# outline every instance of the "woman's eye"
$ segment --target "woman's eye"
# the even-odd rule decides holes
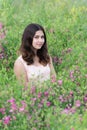
[[[40,39],[44,39],[44,36],[36,36],[33,38],[37,39],[42,38]]]
[[[34,38],[38,39],[40,37],[36,36]]]
[[[44,39],[44,36],[40,37],[43,39]]]

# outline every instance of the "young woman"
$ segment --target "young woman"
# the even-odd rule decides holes
[[[21,55],[19,56],[15,62],[14,67],[14,72],[17,78],[23,85],[28,86],[28,83],[45,82],[43,81],[49,80],[52,75],[55,77],[56,77],[56,75],[52,62],[52,60],[48,53],[47,46],[46,35],[44,30],[42,26],[41,25],[32,23],[33,24],[30,24],[26,27],[22,36],[22,42],[20,47],[20,51]]]

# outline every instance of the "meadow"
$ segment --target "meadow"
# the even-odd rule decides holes
[[[87,4],[86,0],[42,0],[0,0],[0,130],[87,130]],[[38,23],[42,25],[45,29],[47,35],[48,51],[52,57],[54,66],[57,74],[57,79],[55,80],[52,76],[50,83],[49,81],[45,83],[30,87],[26,88],[18,83],[13,71],[14,63],[19,54],[17,53],[21,43],[21,38],[24,28],[30,23]]]

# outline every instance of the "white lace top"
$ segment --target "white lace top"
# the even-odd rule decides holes
[[[27,63],[23,60],[22,56],[20,56],[17,58],[21,61],[25,68],[29,82],[30,81],[32,80],[34,83],[34,80],[38,80],[36,81],[39,82],[45,81],[50,79],[50,68],[48,64],[45,66],[41,65],[39,66],[31,65],[27,65]]]

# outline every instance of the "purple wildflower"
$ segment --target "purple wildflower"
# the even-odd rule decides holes
[[[0,31],[3,27],[3,25],[0,21]]]
[[[51,102],[47,101],[46,105],[49,107],[51,104]]]
[[[48,91],[45,91],[44,94],[44,96],[48,97],[49,94]]]
[[[87,100],[87,94],[85,94],[84,98],[83,96],[83,100],[86,104]]]
[[[5,108],[0,108],[0,112],[3,114],[5,114]]]
[[[32,86],[30,92],[32,94],[34,94],[36,90],[36,87],[34,86]]]
[[[76,107],[80,107],[81,105],[81,104],[80,100],[76,100],[75,105]]]
[[[13,98],[9,100],[6,102],[10,102],[12,105],[15,101],[15,99]]]
[[[3,123],[3,124],[8,125],[9,124],[11,119],[10,116],[6,116],[5,118],[4,116]]]
[[[40,91],[38,94],[38,98],[41,98],[42,94]]]
[[[61,86],[63,81],[62,80],[58,80],[58,85]]]

